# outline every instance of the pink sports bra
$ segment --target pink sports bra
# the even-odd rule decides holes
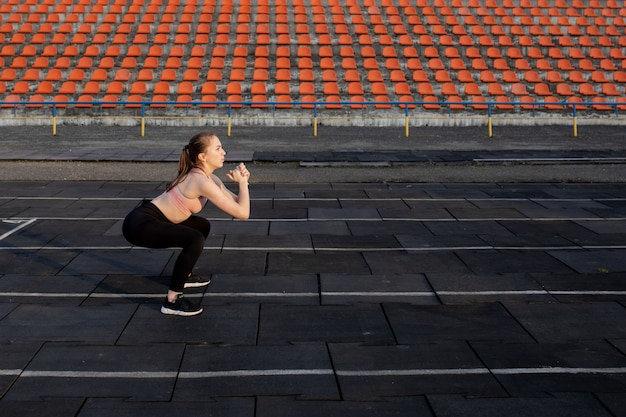
[[[202,210],[203,207],[206,202],[206,198],[202,197],[196,198],[188,198],[183,195],[177,185],[170,190],[166,194],[170,200],[185,216],[189,216],[194,213],[197,213]]]

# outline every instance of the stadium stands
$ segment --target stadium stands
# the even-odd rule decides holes
[[[503,0],[204,0],[7,0],[0,7],[0,101],[80,101],[82,107],[104,99],[119,102],[139,99],[151,103],[196,101],[210,107],[210,101],[254,101],[256,107],[264,107],[266,102],[279,101],[282,108],[293,108],[293,102],[329,101],[328,108],[342,108],[337,102],[373,101],[377,108],[388,108],[389,101],[427,101],[472,102],[471,106],[455,104],[454,109],[480,108],[485,101],[497,101],[500,108],[510,109],[510,102],[594,102],[593,110],[604,111],[607,103],[626,100],[626,0]],[[549,105],[545,108],[559,110],[563,106]],[[433,103],[423,108],[439,108]]]

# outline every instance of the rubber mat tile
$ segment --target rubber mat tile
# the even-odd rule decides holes
[[[309,220],[307,221],[288,221],[282,222],[276,221],[271,223],[269,235],[302,234],[325,234],[346,235],[350,235],[350,231],[345,221],[341,220],[317,221],[319,220]]]
[[[9,416],[15,415],[46,417],[71,416],[75,416],[81,411],[84,399],[80,398],[51,398],[44,401],[20,401],[2,400],[2,412]]]
[[[325,190],[318,189],[305,191],[306,198],[360,198],[368,198],[366,191],[358,184],[354,184],[354,186],[352,189],[348,188]]]
[[[414,220],[439,220],[443,219],[450,220],[453,218],[449,211],[444,207],[438,208],[409,208],[405,206],[403,207],[395,207],[391,208],[387,207],[379,208],[378,210],[382,218],[385,220],[409,219]]]
[[[562,209],[570,210],[575,209],[608,209],[609,207],[605,204],[599,201],[588,199],[569,200],[565,199],[542,199],[540,200],[535,200],[536,203],[545,208],[557,210]],[[590,212],[589,213],[589,217],[594,217]]]
[[[579,274],[575,273],[555,274],[546,273],[538,274],[532,274],[533,277],[545,290],[550,292],[554,298],[562,302],[583,301],[626,301],[626,272],[595,272],[597,273]]]
[[[514,208],[457,208],[452,207],[447,209],[455,218],[460,220],[491,219],[500,219],[523,218],[528,217]]]
[[[372,199],[386,198],[415,199],[425,198],[426,199],[431,198],[428,192],[429,187],[425,183],[423,188],[421,184],[390,184],[388,189],[370,189],[366,190],[368,197]]]
[[[9,302],[33,302],[48,303],[59,302],[71,304],[80,304],[100,283],[104,277],[103,275],[52,276],[38,275],[26,275],[8,274],[0,277],[0,299]]]
[[[34,400],[52,397],[123,397],[135,400],[166,401],[170,399],[176,380],[178,370],[184,351],[184,345],[171,343],[149,346],[90,346],[69,344],[48,344],[42,348],[25,370],[5,398],[11,400]],[[69,380],[73,383],[58,383]]]
[[[505,394],[495,378],[484,367],[478,358],[466,343],[447,342],[441,340],[437,343],[427,343],[393,346],[365,346],[347,343],[330,343],[329,348],[344,400],[353,401],[369,401],[386,397],[416,396],[431,393],[462,393],[469,396],[501,396]]]
[[[587,339],[606,339],[613,338],[618,339],[626,337],[626,308],[621,304],[614,302],[600,302],[575,304],[523,303],[505,302],[505,306],[512,316],[537,340],[542,343],[547,342],[551,343]]]
[[[583,342],[561,343],[523,343],[499,344],[479,342],[471,342],[476,353],[512,396],[539,396],[548,392],[623,392],[626,388],[626,378],[624,370],[626,366],[626,357],[618,352],[608,343],[603,340],[588,340]]]
[[[203,299],[203,305],[231,303],[275,303],[286,304],[319,305],[319,288],[317,276],[312,274],[304,275],[259,275],[223,274],[213,276],[211,285],[207,289]]]
[[[392,219],[380,221],[352,220],[347,222],[351,234],[356,235],[379,235],[410,234],[422,235],[430,233],[422,222],[396,220]]]
[[[466,265],[464,265],[454,253],[436,251],[432,252],[411,251],[407,253],[389,252],[365,252],[363,255],[370,269],[372,274],[406,274],[417,273],[440,272],[471,273]]]
[[[131,245],[122,236],[121,234],[112,236],[106,235],[117,222],[114,220],[92,220],[81,222],[74,222],[71,224],[64,222],[60,222],[59,227],[59,233],[46,245],[52,247],[118,247],[125,248]]]
[[[146,295],[162,296],[167,292],[170,280],[170,276],[145,276],[126,274],[109,274],[100,282],[91,295],[88,302],[95,303],[129,302],[134,303],[150,302],[156,298],[146,298]]]
[[[223,246],[225,250],[242,249],[252,249],[269,252],[277,250],[313,250],[313,246],[310,234],[303,234],[275,235],[267,235],[263,236],[259,235],[227,234]]]
[[[426,250],[430,249],[437,250],[451,250],[469,248],[476,248],[489,246],[484,240],[477,236],[468,234],[462,235],[433,235],[429,233],[424,235],[408,234],[399,234],[394,237],[401,243],[402,247],[409,249],[422,249]]]
[[[477,207],[473,203],[464,198],[440,199],[436,198],[428,199],[414,199],[406,197],[403,199],[407,205],[413,210],[419,210],[417,211],[426,210],[442,209],[457,208],[464,208],[468,209]]]
[[[322,343],[275,346],[188,346],[181,366],[181,370],[174,394],[174,401],[206,401],[209,397],[258,396],[278,395],[285,396],[296,396],[300,399],[339,400],[340,396],[326,346]]]
[[[478,221],[466,222],[462,221],[452,222],[441,222],[425,221],[424,224],[427,229],[435,235],[456,235],[463,234],[480,235],[484,234],[491,235],[509,235],[512,233],[504,227],[497,221],[482,220],[484,221]]]
[[[399,248],[401,247],[397,239],[392,235],[369,235],[347,236],[325,235],[314,234],[309,237],[313,242],[313,246],[316,251],[350,248],[357,249],[373,249],[394,248]]]
[[[68,262],[66,267],[60,273],[69,275],[82,274],[132,274],[152,276],[159,275],[164,269],[172,255],[174,251],[165,249],[161,250],[148,250],[141,248],[121,251],[97,250],[92,250],[80,252],[75,258]]]
[[[568,266],[577,272],[582,273],[619,272],[626,271],[626,249],[590,249],[586,250],[548,251],[548,253]]]
[[[385,344],[394,343],[394,339],[382,310],[379,305],[364,304],[351,306],[299,306],[263,305],[261,311],[260,326],[258,343],[263,345],[302,342],[315,342],[319,341],[332,342],[362,342],[368,344]]]
[[[257,335],[257,328],[259,309],[257,304],[217,305],[203,305],[198,298],[187,296],[191,301],[202,305],[204,309],[202,313],[196,316],[184,318],[164,315],[160,312],[161,303],[140,306],[122,333],[118,343],[123,344],[185,343],[250,345],[255,343]],[[153,325],[158,322],[158,326]]]
[[[596,233],[603,235],[611,235],[616,234],[621,235],[626,241],[626,222],[622,220],[611,220],[597,221],[589,220],[591,221],[579,220],[581,221],[576,221],[576,223]]]
[[[384,199],[371,198],[369,199],[340,199],[341,208],[347,209],[358,208],[362,209],[371,208],[375,208],[380,212],[384,210],[410,210],[406,203],[400,198],[393,199],[393,198],[388,197]]]
[[[537,202],[529,200],[521,199],[518,197],[514,196],[512,197],[497,199],[473,199],[469,201],[474,206],[480,208],[488,209],[503,208],[513,209],[521,213],[523,210],[536,209],[541,207]]]
[[[270,223],[269,221],[236,221],[229,219],[225,220],[210,220],[211,229],[210,231],[211,235],[225,235],[230,234],[265,236],[268,234]]]
[[[569,247],[573,246],[572,242],[569,240],[557,235],[532,235],[528,234],[522,235],[481,235],[478,237],[486,244],[495,248],[518,248],[521,250],[525,248],[539,248],[544,247],[547,249],[557,247]]]
[[[359,417],[369,415],[374,415],[378,417],[413,417],[417,415],[426,417],[433,416],[424,397],[419,396],[402,398],[387,398],[382,401],[334,401],[305,401],[290,397],[269,397],[265,396],[257,398],[257,417],[269,417],[278,416],[319,417],[320,415],[350,417]]]
[[[594,393],[594,396],[612,413],[611,416],[617,416],[621,415],[626,408],[626,393]]]
[[[0,321],[0,333],[10,335],[14,340],[27,341],[58,341],[79,340],[91,343],[114,343],[117,339],[135,310],[135,306],[124,306],[118,305],[112,306],[82,307],[53,305],[27,304],[20,304]]]
[[[597,234],[578,224],[574,221],[566,220],[557,220],[543,221],[539,220],[521,221],[508,221],[504,220],[499,223],[517,236],[524,236],[526,235],[543,237],[560,236],[573,241],[582,238],[594,238]]]
[[[230,417],[255,417],[255,398],[214,398],[206,397],[193,402],[138,402],[115,398],[88,398],[80,411],[80,417],[105,417],[112,416],[127,417],[138,416],[167,417],[184,415],[195,416],[201,416],[210,413],[217,416]]]
[[[491,198],[490,194],[480,189],[469,189],[461,188],[457,189],[455,188],[451,189],[447,188],[445,189],[433,190],[429,190],[428,193],[431,198],[443,198],[447,199],[454,198]]]
[[[590,393],[567,393],[559,392],[540,398],[531,396],[525,397],[483,398],[471,398],[461,395],[427,395],[428,401],[437,417],[451,417],[464,415],[469,416],[492,416],[525,417],[559,416],[582,417],[594,416],[601,417],[608,417],[612,415],[604,409],[601,402]]]
[[[370,264],[364,260],[362,254],[355,252],[323,252],[319,253],[283,252],[270,252],[267,256],[267,266],[266,271],[268,275],[301,274],[340,273],[366,274],[370,273]],[[234,269],[231,273],[237,273]]]
[[[525,250],[521,248],[518,250],[490,250],[476,251],[472,250],[464,251],[458,251],[457,255],[467,267],[477,274],[511,273],[522,272],[543,272],[562,273],[571,272],[570,268],[546,252],[534,250]]]
[[[306,208],[289,208],[257,207],[256,204],[252,203],[251,213],[250,218],[251,220],[258,219],[306,219],[308,215],[309,210]]]
[[[425,306],[390,304],[384,304],[386,315],[399,344],[431,343],[449,341],[493,340],[498,341],[530,341],[531,339],[527,331],[517,321],[501,304],[491,303],[483,304]]]
[[[77,256],[78,252],[73,250],[65,250],[61,251],[55,250],[38,250],[34,251],[26,250],[17,250],[13,251],[4,251],[0,252],[0,271],[13,274],[35,276],[51,276],[62,272],[69,263]]]
[[[523,273],[491,274],[459,274],[445,273],[427,273],[428,281],[443,304],[464,304],[482,302],[491,302],[509,299],[513,300],[552,301],[553,299],[529,274]]]
[[[376,208],[341,208],[337,209],[331,208],[310,208],[308,211],[309,215],[308,218],[312,220],[339,220],[343,219],[347,220],[362,219],[380,220],[381,217]]]
[[[277,199],[272,199],[272,206],[277,209],[298,209],[321,208],[340,208],[343,206],[338,199]],[[251,203],[256,206],[256,202]],[[362,200],[355,200],[358,201],[364,201]]]
[[[266,252],[260,252],[222,251],[223,252],[205,250],[198,260],[194,268],[194,273],[205,276],[209,274],[252,274],[257,275],[264,274],[266,267]],[[175,259],[170,261],[164,273],[169,276],[171,273]]]
[[[572,219],[581,218],[585,219],[598,217],[584,208],[576,207],[554,207],[550,208],[546,207],[540,207],[538,208],[520,208],[519,210],[526,216],[530,218],[537,218],[544,219],[548,218],[557,219]]]
[[[423,274],[390,275],[356,275],[322,274],[320,278],[321,288],[322,304],[329,305],[338,304],[391,302],[419,304],[440,304],[435,294]]]
[[[22,247],[28,249],[37,249],[46,245],[58,235],[61,230],[56,222],[52,220],[44,220],[33,218],[13,221],[9,223],[2,222],[6,229],[4,233],[10,233],[0,240],[0,246],[9,247],[17,249]]]

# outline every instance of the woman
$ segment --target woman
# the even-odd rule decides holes
[[[191,316],[202,313],[203,309],[183,297],[184,288],[205,286],[210,283],[210,279],[203,279],[192,275],[193,268],[203,249],[205,240],[210,230],[210,222],[206,219],[193,214],[199,212],[208,201],[226,213],[238,219],[248,219],[250,214],[250,201],[248,188],[249,172],[243,163],[225,175],[240,186],[238,195],[230,192],[213,172],[223,166],[226,153],[216,134],[204,132],[194,135],[183,149],[179,161],[177,177],[166,186],[166,191],[151,201],[146,200],[126,216],[123,225],[123,235],[131,244],[151,248],[183,247],[175,263],[168,293],[161,309],[161,313],[184,316]]]

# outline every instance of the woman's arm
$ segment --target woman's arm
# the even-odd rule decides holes
[[[244,220],[249,218],[250,214],[250,200],[248,186],[249,172],[240,166],[236,169],[231,171],[227,174],[228,177],[239,184],[239,193],[236,195],[226,188],[222,181],[216,176],[204,177],[198,185],[200,189],[200,194],[206,197],[215,206],[226,213],[236,218]]]

